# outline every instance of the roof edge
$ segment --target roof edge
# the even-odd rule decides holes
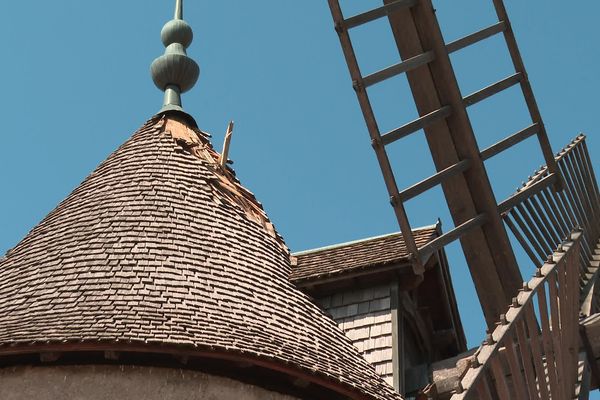
[[[356,244],[384,238],[389,237],[396,235],[402,235],[402,231],[398,231],[380,235],[351,241],[325,246],[318,248],[310,249],[291,253],[292,256],[296,257],[314,253],[322,251],[335,249]],[[437,232],[439,223],[434,224],[415,228],[411,231],[413,232],[431,229],[435,229]]]
[[[205,348],[188,344],[154,345],[152,343],[140,342],[90,341],[77,340],[70,343],[62,341],[55,343],[23,343],[0,346],[0,357],[49,353],[75,353],[99,351],[117,351],[145,354],[157,354],[215,359],[240,363],[248,363],[293,377],[328,389],[354,400],[372,400],[376,398],[364,392],[358,388],[343,383],[319,371],[312,371],[305,368],[280,361],[273,357],[262,357],[248,353],[240,352],[229,349],[218,349],[207,346]]]

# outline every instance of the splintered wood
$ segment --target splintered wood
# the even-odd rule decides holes
[[[213,149],[207,134],[198,129],[193,129],[175,118],[165,117],[162,133],[169,134],[178,145],[188,152],[207,164],[210,169],[214,174],[214,178],[209,182],[215,191],[213,194],[215,202],[220,204],[225,203],[232,205],[243,211],[248,218],[259,224],[272,236],[278,239],[279,244],[287,251],[287,247],[268,218],[262,207],[253,194],[241,185],[231,169],[226,166],[226,153],[222,156]],[[228,133],[230,139],[233,126],[233,122],[229,122]]]

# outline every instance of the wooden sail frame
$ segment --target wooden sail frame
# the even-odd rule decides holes
[[[357,96],[399,226],[404,234],[407,248],[412,255],[414,272],[418,275],[423,273],[422,260],[433,252],[459,238],[489,327],[491,326],[519,288],[522,279],[483,161],[494,156],[533,135],[537,136],[551,176],[544,183],[560,189],[562,183],[539,111],[515,40],[507,13],[501,0],[493,0],[499,21],[489,27],[448,44],[444,42],[431,0],[384,0],[381,7],[344,19],[339,0],[328,0],[334,22]],[[533,123],[483,151],[479,150],[467,111],[467,107],[515,85],[520,85]],[[500,33],[504,35],[515,70],[514,74],[467,96],[461,94],[448,54]],[[386,133],[380,131],[369,100],[368,88],[399,74],[406,74],[419,114],[417,119]],[[380,18],[388,18],[402,61],[367,76],[362,76],[350,36],[350,30]],[[442,187],[455,227],[435,241],[418,249],[411,234],[411,226],[404,205],[406,201],[438,185]],[[399,190],[385,146],[423,129],[438,173],[404,190]]]
[[[579,381],[578,371],[580,342],[579,333],[579,261],[582,231],[574,231],[569,237],[547,260],[513,300],[510,308],[502,316],[495,329],[472,357],[470,367],[460,381],[451,400],[478,399],[524,400],[529,399],[569,399],[574,398]]]

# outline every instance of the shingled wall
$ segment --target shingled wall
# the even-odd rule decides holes
[[[374,366],[376,370],[389,384],[393,386],[392,340],[391,284],[356,290],[350,290],[317,299],[318,304],[331,315],[351,340],[366,360]]]

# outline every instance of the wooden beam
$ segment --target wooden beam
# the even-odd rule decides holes
[[[410,10],[399,10],[388,17],[397,46],[403,60],[433,49],[437,57],[425,68],[420,68],[406,73],[419,115],[426,115],[447,105],[451,106],[452,114],[446,119],[428,125],[424,130],[436,169],[440,171],[462,160],[469,159],[474,163],[466,173],[449,178],[442,186],[455,226],[459,225],[481,213],[488,215],[488,221],[485,225],[470,232],[460,239],[488,325],[492,328],[495,321],[508,305],[523,282],[505,230],[497,211],[497,206],[479,151],[441,33],[430,0],[422,0]],[[391,0],[383,0],[387,4]]]
[[[404,372],[405,368],[404,353],[404,319],[402,311],[400,307],[400,294],[398,285],[398,281],[395,281],[391,288],[390,297],[392,324],[392,353],[393,375],[393,385],[397,392],[403,394],[405,386]]]
[[[493,0],[494,6],[499,20],[504,22],[505,28],[503,31],[509,52],[516,72],[522,74],[523,79],[520,82],[524,97],[533,122],[538,124],[539,130],[537,135],[545,161],[551,173],[557,174],[558,179],[555,185],[556,189],[561,189],[562,185],[556,162],[537,103],[532,90],[518,46],[512,28],[503,0]]]

